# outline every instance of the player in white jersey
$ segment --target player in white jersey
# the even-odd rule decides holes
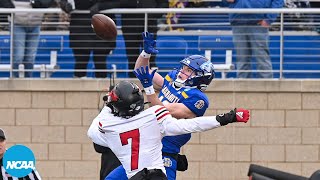
[[[172,117],[169,111],[163,106],[154,106],[144,111],[144,98],[141,91],[137,85],[131,82],[125,81],[120,81],[109,94],[107,104],[100,113],[93,121],[88,131],[88,135],[94,143],[108,147],[114,152],[122,164],[129,179],[134,180],[165,180],[166,178],[164,165],[162,159],[162,145],[161,140],[163,136],[170,136],[196,132],[201,132],[234,122],[247,122],[249,119],[249,111],[244,109],[232,110],[228,113],[217,116],[211,116],[199,117],[191,119],[178,120]],[[155,94],[147,95],[148,98],[154,95]],[[241,116],[237,115],[241,112]]]

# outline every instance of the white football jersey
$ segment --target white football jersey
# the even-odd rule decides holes
[[[165,169],[163,163],[161,150],[162,146],[161,140],[163,136],[170,136],[184,134],[194,132],[200,132],[220,126],[220,122],[216,121],[215,116],[200,117],[192,119],[178,120],[172,117],[168,110],[163,106],[158,105],[141,112],[137,115],[128,119],[115,116],[111,113],[111,109],[108,107],[104,107],[100,113],[93,121],[88,131],[88,135],[94,143],[110,148],[118,158],[126,171],[128,178],[130,178],[138,172],[145,168],[150,169],[161,169],[165,174]]]

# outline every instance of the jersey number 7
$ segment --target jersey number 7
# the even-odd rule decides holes
[[[129,131],[121,133],[120,132],[120,137],[122,145],[128,145],[128,139],[130,138],[132,139],[131,152],[131,170],[139,169],[138,168],[139,151],[140,139],[140,134],[139,129],[136,129]]]

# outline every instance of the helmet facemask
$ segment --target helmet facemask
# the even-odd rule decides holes
[[[184,73],[184,70],[182,70],[186,67],[189,68],[188,66],[182,65],[181,66],[178,72],[177,73],[174,83],[173,83],[176,88],[180,88],[186,86],[185,82],[189,79],[191,79],[195,74],[194,70],[192,70],[192,72],[188,74]],[[181,74],[184,74],[187,78],[184,80],[183,81],[180,77]]]
[[[202,91],[206,90],[207,87],[211,82],[214,77],[214,73],[213,64],[204,57],[199,55],[194,55],[188,57],[181,61],[180,60],[181,65],[180,69],[177,74],[175,79],[174,84],[177,87],[182,87],[197,88]],[[182,71],[185,66],[192,70],[192,73],[188,73],[189,75],[186,74]],[[179,73],[182,73],[188,76],[188,78],[184,80],[183,80],[179,77]]]

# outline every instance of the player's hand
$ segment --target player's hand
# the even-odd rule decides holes
[[[67,13],[69,13],[73,10],[72,5],[68,2],[66,1],[68,0],[61,0],[60,2],[60,6],[63,11]]]
[[[149,54],[157,54],[159,51],[155,48],[156,42],[156,40],[154,40],[154,36],[153,33],[145,32],[142,33],[144,47],[144,51]]]
[[[249,121],[250,114],[249,110],[240,108],[237,109],[237,107],[235,110],[236,114],[235,112],[236,116],[236,122],[242,122],[247,123],[248,119]]]
[[[221,126],[227,125],[229,123],[238,122],[242,122],[247,123],[250,117],[250,113],[249,110],[240,108],[239,109],[235,108],[235,109],[230,111],[230,112],[222,114],[216,116],[216,120],[221,124]]]
[[[149,68],[147,65],[144,69],[143,65],[142,67],[138,68],[134,71],[134,73],[138,79],[139,79],[141,83],[144,88],[148,88],[148,87],[152,86],[152,80],[156,71],[157,71],[157,69],[153,70],[150,75]]]

